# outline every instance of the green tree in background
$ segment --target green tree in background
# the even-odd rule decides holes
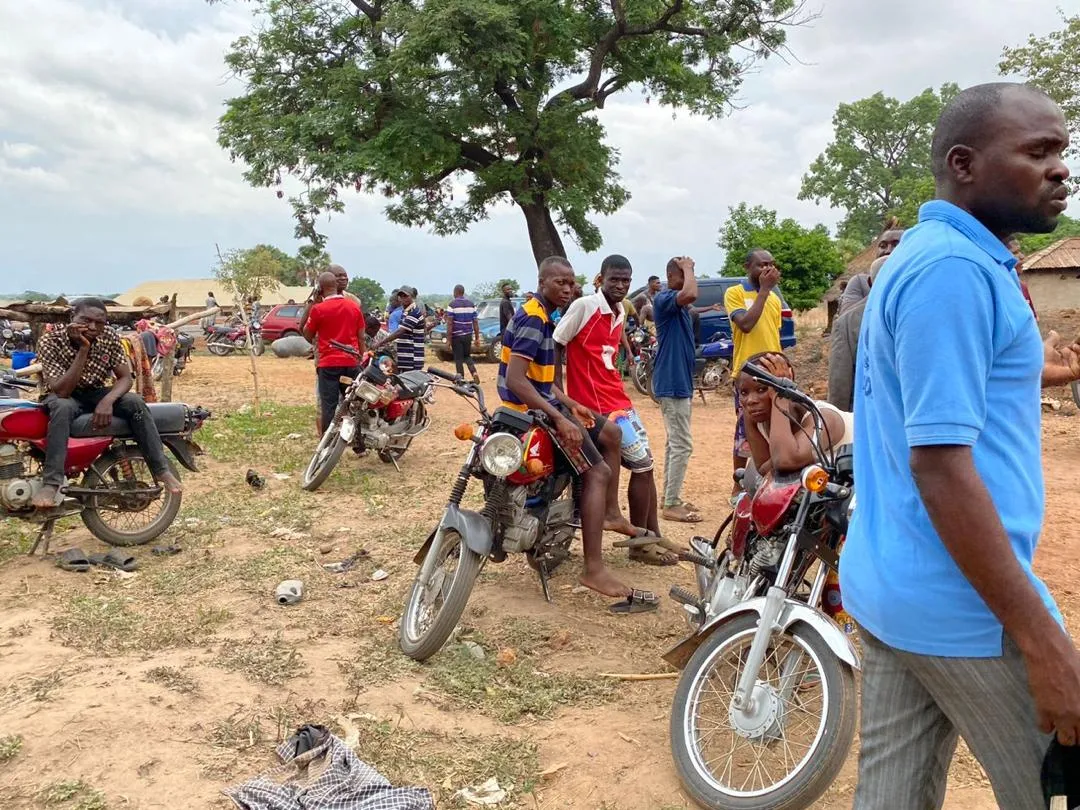
[[[812,164],[803,178],[799,198],[824,201],[847,212],[839,227],[839,235],[865,245],[879,234],[882,221],[895,214],[906,227],[915,223],[919,206],[934,195],[930,159],[930,144],[934,127],[943,108],[959,91],[959,86],[950,83],[942,86],[940,92],[929,89],[905,102],[878,93],[868,98],[839,106],[833,117],[834,139]]]
[[[749,207],[745,202],[729,209],[729,217],[720,230],[719,246],[728,251],[722,275],[729,276],[741,276],[745,274],[745,260],[750,251],[756,249],[768,250],[773,256],[782,274],[781,287],[785,299],[794,309],[805,310],[815,307],[836,276],[844,270],[844,263],[825,226],[818,225],[810,229],[804,228],[792,219],[778,220],[776,212],[760,206]]]
[[[1064,238],[1080,236],[1080,220],[1063,215],[1058,218],[1058,226],[1052,233],[1038,234],[1018,234],[1017,237],[1023,252],[1028,255],[1051,245]]]
[[[387,303],[387,295],[382,285],[373,279],[361,276],[355,276],[350,279],[347,289],[360,299],[365,309],[374,308],[383,309]]]
[[[492,298],[501,298],[503,286],[509,285],[512,289],[512,294],[516,296],[520,293],[520,283],[515,279],[504,278],[492,283],[482,283],[475,286],[471,294],[472,298],[476,301]]]
[[[536,261],[565,253],[558,223],[585,251],[599,248],[602,236],[589,216],[613,214],[630,197],[616,173],[617,153],[605,143],[601,117],[608,98],[634,87],[673,109],[715,117],[725,113],[747,70],[783,46],[787,28],[808,19],[797,0],[669,0],[424,0],[256,0],[256,31],[233,42],[226,63],[245,85],[245,94],[228,101],[219,125],[219,143],[247,167],[244,178],[257,187],[280,187],[284,175],[295,176],[304,190],[290,198],[300,238],[324,244],[314,222],[322,213],[343,211],[342,190],[377,192],[387,199],[386,217],[402,225],[427,227],[440,236],[464,232],[499,203],[511,202],[522,211]]]
[[[1064,113],[1072,134],[1074,148],[1080,140],[1080,14],[1069,18],[1062,13],[1064,27],[1043,37],[1029,36],[1026,45],[1005,48],[999,69],[1003,75],[1022,75],[1026,81],[1039,87],[1058,103]]]

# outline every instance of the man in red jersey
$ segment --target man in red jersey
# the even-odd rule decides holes
[[[317,346],[317,385],[322,431],[329,429],[344,388],[340,381],[341,376],[354,377],[359,373],[358,358],[331,345],[331,340],[349,346],[362,355],[366,346],[365,322],[359,306],[339,292],[335,272],[321,273],[318,280],[319,289],[304,325],[304,338]]]
[[[621,430],[621,445],[600,446],[613,473],[608,488],[606,529],[626,534],[639,542],[621,541],[615,545],[631,545],[630,559],[653,565],[675,565],[678,560],[665,543],[655,542],[659,535],[657,496],[653,472],[653,461],[646,432],[627,394],[615,363],[621,344],[625,318],[623,303],[630,287],[632,271],[629,261],[619,254],[605,258],[601,267],[601,286],[597,293],[579,298],[570,305],[556,327],[553,338],[566,352],[567,395],[604,417]],[[629,522],[618,508],[619,462],[631,472],[628,488]],[[652,543],[642,544],[646,537],[656,538]]]

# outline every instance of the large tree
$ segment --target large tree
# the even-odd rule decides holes
[[[362,276],[355,276],[350,279],[347,287],[348,291],[359,297],[364,307],[370,309],[380,309],[386,306],[387,302],[386,291],[378,281]]]
[[[999,69],[1005,75],[1019,74],[1025,77],[1027,81],[1040,87],[1057,102],[1064,112],[1073,137],[1074,145],[1080,138],[1080,14],[1068,18],[1062,13],[1064,27],[1043,37],[1030,36],[1026,44],[1012,48],[1005,47]]]
[[[905,102],[877,93],[870,97],[848,104],[840,104],[833,117],[834,139],[812,164],[803,178],[799,198],[826,202],[847,212],[839,227],[839,235],[866,244],[878,234],[882,222],[890,216],[896,215],[904,226],[914,224],[919,204],[933,196],[930,156],[930,144],[934,127],[943,107],[960,91],[956,84],[944,84],[939,92],[929,89]]]
[[[745,260],[750,251],[756,249],[768,250],[773,256],[782,274],[781,289],[789,305],[798,310],[810,309],[817,305],[835,277],[843,271],[844,265],[840,252],[823,224],[807,229],[791,219],[778,220],[777,213],[762,206],[749,207],[745,202],[729,209],[729,217],[720,230],[719,244],[727,253],[722,275],[729,276],[745,275]]]
[[[291,175],[302,189],[289,198],[298,221],[297,235],[321,245],[316,217],[344,209],[342,189],[377,192],[387,198],[386,215],[393,221],[445,235],[462,232],[501,202],[513,202],[524,215],[534,256],[566,255],[557,223],[586,251],[600,247],[601,235],[589,216],[615,212],[630,197],[616,173],[617,152],[605,144],[600,112],[612,95],[635,87],[670,107],[710,116],[722,115],[748,67],[783,46],[786,27],[806,18],[795,0],[376,0],[254,0],[260,18],[256,32],[235,41],[225,60],[246,85],[246,93],[229,101],[219,126],[219,143],[247,166],[245,178],[255,186],[275,186]]]

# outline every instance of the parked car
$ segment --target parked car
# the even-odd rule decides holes
[[[723,305],[726,291],[733,285],[747,282],[747,277],[698,278],[699,292],[695,307],[707,307],[716,304]],[[715,341],[718,335],[731,339],[732,335],[730,322],[726,311],[710,311],[700,315],[695,341],[699,345]],[[782,303],[780,338],[782,348],[786,350],[796,345],[795,323],[793,312],[785,300],[781,291],[776,289]],[[628,297],[632,300],[645,291],[644,287],[633,291]]]
[[[480,342],[473,340],[471,355],[484,357],[494,362],[498,362],[502,349],[499,314],[501,299],[495,298],[482,300],[477,306],[477,311],[481,336]],[[431,345],[440,358],[447,361],[452,359],[452,351],[446,335],[446,326],[445,321],[433,328],[430,334]],[[511,299],[515,309],[525,302],[525,297],[516,297]]]
[[[282,337],[301,335],[299,324],[304,307],[302,304],[279,304],[270,309],[261,322],[262,328],[262,336],[265,343],[270,343]]]

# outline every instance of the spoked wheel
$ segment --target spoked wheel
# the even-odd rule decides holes
[[[435,654],[451,635],[463,612],[483,563],[484,559],[466,546],[460,534],[452,529],[443,529],[437,533],[410,591],[400,623],[399,640],[403,652],[414,660],[423,661]]]
[[[335,419],[325,431],[304,473],[302,484],[303,490],[314,491],[328,478],[343,454],[346,444],[340,433],[340,421]]]
[[[231,343],[217,340],[207,341],[206,347],[208,351],[216,356],[225,356],[232,353],[234,347]]]
[[[697,802],[714,810],[801,810],[812,805],[833,781],[848,754],[855,732],[856,696],[854,676],[850,668],[833,654],[824,639],[798,623],[773,638],[754,689],[750,708],[736,709],[732,704],[736,685],[752,643],[759,616],[739,616],[710,636],[691,658],[679,681],[671,714],[670,729],[673,757],[682,782]]]
[[[84,487],[102,490],[108,497],[94,498],[81,513],[82,521],[94,536],[111,545],[118,546],[142,545],[156,539],[171,525],[181,506],[182,495],[171,493],[164,489],[156,495],[145,494],[145,490],[158,486],[145,460],[139,452],[132,448],[123,448],[109,453],[86,472],[83,482]]]
[[[259,336],[254,338],[252,345],[252,351],[255,356],[260,356],[264,354],[265,350],[265,344],[261,336]]]
[[[160,381],[163,375],[164,367],[164,363],[163,358],[159,357],[155,358],[151,367],[153,379],[156,381]]]

